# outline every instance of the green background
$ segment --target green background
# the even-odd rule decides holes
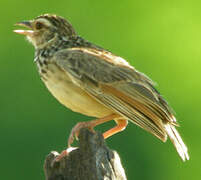
[[[0,11],[0,125],[0,179],[33,180],[44,180],[43,163],[46,155],[52,150],[62,151],[65,147],[68,135],[75,122],[93,119],[73,112],[62,106],[47,90],[40,79],[33,62],[34,54],[34,48],[23,37],[12,32],[14,23],[22,20],[31,19],[43,13],[55,13],[69,19],[79,34],[89,40],[125,58],[139,70],[145,73],[157,83],[157,88],[164,96],[175,110],[177,119],[181,126],[179,130],[189,149],[190,158],[188,162],[183,163],[169,140],[165,144],[156,138],[131,123],[126,130],[108,139],[107,144],[113,149],[117,150],[120,155],[129,180],[139,179],[186,180],[197,180],[201,178],[201,112],[200,108],[201,96],[201,23],[201,1],[173,0],[166,1],[146,0],[124,0],[109,0],[62,0],[58,1],[40,0],[31,1],[15,0],[1,0]],[[115,124],[111,122],[97,128],[102,132]]]

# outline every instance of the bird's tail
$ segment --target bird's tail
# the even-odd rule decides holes
[[[186,146],[183,141],[178,132],[174,126],[175,125],[170,124],[166,124],[165,127],[167,133],[170,138],[170,139],[174,145],[178,153],[182,159],[183,161],[188,160],[189,160],[188,150]]]

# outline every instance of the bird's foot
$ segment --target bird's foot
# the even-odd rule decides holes
[[[100,124],[102,124],[109,121],[119,117],[119,115],[115,114],[111,114],[102,118],[97,119],[86,122],[80,122],[75,125],[71,131],[68,141],[68,147],[71,147],[72,142],[73,144],[74,138],[75,137],[78,141],[78,137],[81,129],[84,128],[88,128],[91,132],[95,133],[94,128],[96,126]]]
[[[75,125],[71,131],[68,141],[68,147],[65,151],[64,149],[58,156],[57,155],[53,162],[53,166],[56,162],[58,162],[66,156],[68,156],[69,153],[74,150],[78,148],[76,147],[71,147],[71,145],[74,141],[74,137],[75,137],[77,141],[78,139],[78,137],[81,129],[83,128],[87,128],[91,131],[95,133],[94,128],[93,130],[94,124],[92,120],[92,122],[90,121],[88,122],[80,122]]]
[[[75,137],[77,141],[78,139],[78,137],[81,129],[83,128],[87,128],[94,133],[95,133],[94,128],[93,130],[94,125],[93,121],[89,121],[87,122],[80,122],[75,125],[71,131],[68,141],[68,147],[70,148],[72,143],[74,142],[74,137]]]
[[[71,145],[74,141],[74,139],[75,137],[78,141],[78,137],[81,129],[84,128],[88,128],[91,132],[95,133],[94,128],[96,126],[103,123],[114,119],[115,118],[119,117],[119,115],[115,114],[111,114],[111,115],[103,117],[104,118],[96,119],[91,121],[85,122],[80,122],[75,125],[71,131],[68,141],[68,148],[66,150],[62,151],[60,155],[59,155],[55,158],[54,162],[58,162],[64,157],[68,155],[72,150],[77,149],[77,147],[71,147]],[[105,132],[107,133],[104,137],[106,138],[110,136],[114,130],[111,132]],[[116,128],[115,131],[116,133]]]
[[[59,154],[58,154],[52,163],[53,166],[54,164],[54,163],[58,162],[66,156],[72,151],[78,148],[79,147],[71,147],[67,148],[66,150],[64,150]]]

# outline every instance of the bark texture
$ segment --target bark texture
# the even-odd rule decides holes
[[[91,132],[87,129],[82,129],[79,136],[79,147],[71,152],[65,157],[58,162],[54,162],[55,157],[59,154],[56,152],[51,152],[46,158],[44,166],[45,175],[47,180],[126,180],[126,176],[123,167],[122,167],[119,155],[115,151],[111,150],[107,147],[101,134],[102,133],[96,132],[95,134]]]

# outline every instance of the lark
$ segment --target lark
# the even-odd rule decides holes
[[[56,15],[44,14],[32,20],[19,22],[18,25],[28,28],[28,30],[15,30],[16,33],[25,35],[35,48],[35,57],[34,61],[37,66],[41,78],[47,88],[56,99],[62,104],[73,111],[89,116],[98,118],[88,122],[79,122],[71,131],[68,141],[68,147],[70,147],[74,140],[74,137],[78,137],[80,129],[84,127],[89,128],[92,132],[95,126],[113,120],[116,122],[116,126],[109,130],[103,133],[103,137],[107,138],[125,129],[128,123],[131,122],[139,126],[152,134],[164,142],[169,137],[183,161],[189,159],[187,148],[175,127],[179,125],[170,107],[154,86],[152,80],[142,73],[138,71],[122,58],[86,40],[78,35],[70,23],[62,17]],[[65,154],[65,150],[62,154]]]

